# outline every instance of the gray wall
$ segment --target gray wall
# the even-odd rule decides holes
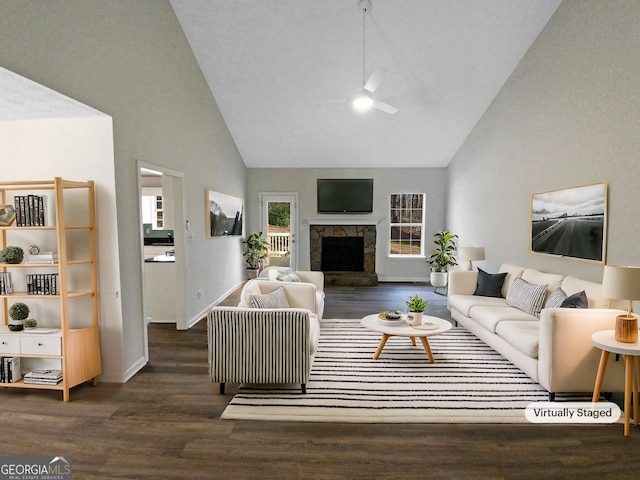
[[[353,220],[353,224],[358,224],[358,220],[363,217],[375,218],[380,220],[377,226],[376,272],[381,280],[394,281],[423,281],[429,278],[429,268],[424,259],[418,258],[401,259],[388,257],[389,243],[389,209],[391,193],[426,193],[426,220],[427,254],[432,251],[432,235],[445,226],[445,210],[446,168],[432,169],[247,169],[247,202],[248,232],[262,229],[260,215],[259,192],[297,192],[299,196],[299,223],[298,246],[300,259],[298,267],[303,270],[309,269],[309,219],[328,217],[343,219],[348,218]],[[374,212],[370,215],[342,215],[338,216],[320,215],[316,212],[316,178],[374,178]]]
[[[206,240],[204,228],[204,187],[241,197],[245,196],[245,167],[169,3],[158,0],[69,0],[53,2],[30,0],[3,0],[0,5],[0,65],[8,69],[106,113],[113,117],[116,186],[115,199],[117,204],[124,333],[125,378],[136,372],[144,355],[140,235],[137,181],[137,160],[184,173],[185,217],[190,221],[193,241],[187,240],[186,310],[189,317],[198,315],[243,279],[240,239]],[[198,300],[195,292],[202,289],[202,298]]]
[[[543,270],[573,275],[600,282],[603,268],[601,264],[529,253],[530,194],[606,181],[609,188],[608,245],[607,264],[640,265],[640,217],[637,213],[640,197],[637,181],[640,176],[640,62],[638,56],[640,33],[640,1],[565,0],[455,157],[449,168],[447,227],[461,236],[461,243],[486,246],[487,261],[478,265],[495,271],[503,261],[535,267]]]

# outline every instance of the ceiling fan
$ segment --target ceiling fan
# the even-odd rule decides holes
[[[367,80],[366,75],[366,15],[371,9],[371,0],[359,0],[358,9],[362,11],[363,36],[362,43],[362,50],[363,54],[362,61],[362,86],[356,95],[349,99],[345,99],[332,102],[320,102],[323,103],[334,103],[351,102],[353,108],[359,112],[367,112],[372,109],[376,109],[389,114],[393,114],[397,112],[397,108],[389,104],[374,98],[373,94],[381,84],[387,72],[386,68],[382,67],[376,68]]]

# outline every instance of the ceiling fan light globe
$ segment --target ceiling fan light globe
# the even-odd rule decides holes
[[[354,98],[352,104],[354,109],[359,112],[366,112],[372,109],[374,104],[373,99],[369,96],[364,94],[360,94]]]

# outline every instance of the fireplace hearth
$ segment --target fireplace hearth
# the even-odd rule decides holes
[[[375,225],[310,225],[310,244],[311,269],[322,271],[325,277],[325,283],[329,285],[351,285],[366,286],[379,284],[375,268],[376,232]]]

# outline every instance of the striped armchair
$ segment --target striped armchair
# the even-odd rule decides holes
[[[212,382],[220,384],[220,393],[224,394],[225,383],[295,383],[301,385],[302,392],[306,394],[306,383],[308,382],[312,359],[311,323],[314,319],[308,310],[292,308],[284,309],[253,309],[234,307],[216,307],[208,315],[209,370]]]

